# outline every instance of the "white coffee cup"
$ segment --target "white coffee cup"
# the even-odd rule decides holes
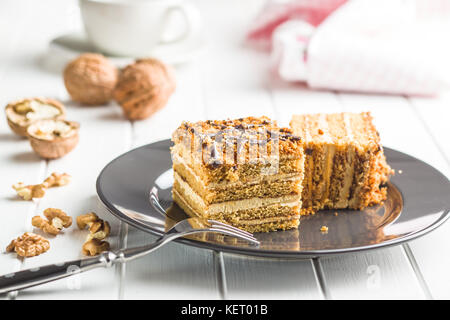
[[[149,56],[155,47],[172,45],[186,42],[198,35],[201,27],[201,20],[198,10],[190,4],[181,0],[79,0],[82,18],[84,23],[86,33],[89,39],[98,50],[106,54],[119,56],[142,57]],[[174,36],[168,38],[167,33],[173,16],[177,11],[183,19],[185,27]]]

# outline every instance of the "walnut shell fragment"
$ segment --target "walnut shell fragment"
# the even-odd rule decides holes
[[[75,122],[63,120],[41,120],[34,123],[28,127],[27,132],[31,146],[36,153],[43,158],[48,159],[54,159],[62,157],[74,149],[78,143],[79,137],[78,130],[79,132],[79,124]]]
[[[38,120],[47,119],[59,120],[65,118],[65,107],[59,102],[55,100],[46,98],[26,98],[11,102],[5,107],[5,111],[8,124],[13,132],[20,136],[27,137],[27,127],[34,122]]]
[[[139,60],[123,69],[120,74],[116,87],[113,93],[114,98],[121,106],[126,117],[131,120],[141,120],[149,117],[159,110],[163,108],[174,91],[176,86],[174,72],[171,67],[156,59],[150,58]]]
[[[112,97],[112,93],[117,81],[118,73],[117,68],[113,65],[101,54],[87,53],[81,55],[67,65],[63,73],[64,83],[68,92],[73,100],[88,105],[101,105],[110,101]]]

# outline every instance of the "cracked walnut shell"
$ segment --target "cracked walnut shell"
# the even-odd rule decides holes
[[[41,120],[34,123],[28,127],[27,132],[31,146],[36,153],[43,158],[48,159],[54,159],[62,157],[74,149],[78,142],[79,138],[78,132],[79,130],[79,124],[75,122],[63,120]]]
[[[63,73],[64,83],[68,92],[73,100],[88,105],[101,105],[110,101],[112,97],[112,93],[117,81],[117,76],[118,72],[117,68],[113,65],[101,54],[86,53],[81,55],[67,65]]]
[[[115,89],[113,94],[115,99],[121,106],[126,117],[131,120],[141,120],[149,117],[165,106],[169,98],[174,91],[176,87],[174,73],[171,67],[156,59],[149,58],[138,60],[134,63],[124,68],[121,72]]]
[[[5,108],[6,115],[8,124],[13,132],[21,136],[26,137],[27,135],[27,127],[35,121],[43,119],[50,119],[57,120],[65,118],[65,108],[61,103],[55,100],[46,98],[27,98],[25,99],[17,100],[8,104]]]
[[[39,235],[32,233],[26,232],[21,236],[16,239],[12,240],[10,244],[7,246],[6,251],[11,252],[15,251],[19,256],[26,257],[31,257],[39,255],[49,250],[50,248],[50,242],[46,239]]]

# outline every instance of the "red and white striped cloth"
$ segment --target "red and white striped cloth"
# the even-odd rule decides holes
[[[261,13],[255,20],[247,35],[248,43],[272,50],[272,69],[285,81],[303,81],[313,88],[365,92],[412,95],[433,95],[450,88],[450,1],[446,0],[309,0],[293,0],[289,1],[269,1]]]

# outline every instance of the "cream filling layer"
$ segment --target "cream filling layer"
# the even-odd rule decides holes
[[[175,171],[174,173],[174,180],[179,186],[181,190],[179,190],[178,194],[182,194],[184,199],[191,201],[204,212],[207,214],[226,213],[231,213],[240,210],[246,210],[260,207],[275,204],[279,204],[283,206],[288,206],[292,207],[299,204],[301,195],[287,195],[275,198],[260,198],[256,197],[248,199],[229,201],[207,205],[204,201],[202,197],[197,194]]]
[[[271,175],[262,175],[257,178],[251,178],[244,180],[246,181],[228,182],[227,181],[216,183],[211,183],[206,186],[202,180],[186,162],[184,158],[180,157],[178,154],[174,153],[172,156],[172,160],[174,164],[179,164],[183,165],[186,170],[192,175],[198,184],[203,184],[206,189],[216,189],[227,188],[244,187],[247,185],[252,185],[267,181],[268,182],[280,180],[289,181],[301,180],[301,175],[296,173],[285,174]]]
[[[299,220],[300,216],[301,215],[290,215],[292,216],[287,216],[273,217],[261,219],[245,220],[241,220],[236,224],[239,225],[259,225],[267,223],[279,222],[288,221],[292,221]],[[176,194],[178,198],[182,201],[187,208],[188,208],[199,217],[204,217],[194,210],[184,198],[184,197],[179,194],[176,190],[173,190]]]
[[[267,223],[280,222],[286,221],[297,220],[300,218],[300,215],[291,215],[293,216],[288,216],[274,217],[261,219],[245,220],[241,220],[236,224],[239,225],[258,225]]]

